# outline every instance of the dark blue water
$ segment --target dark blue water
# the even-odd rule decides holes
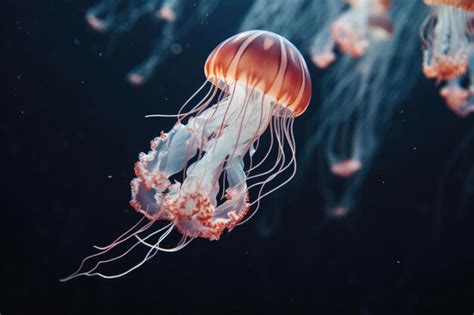
[[[3,76],[0,127],[4,168],[0,189],[2,196],[1,220],[0,309],[1,314],[266,314],[278,313],[329,314],[472,314],[474,310],[474,225],[473,180],[467,180],[474,158],[473,126],[474,118],[458,119],[445,107],[432,83],[422,79],[412,94],[397,112],[367,180],[358,197],[359,202],[352,216],[338,221],[326,221],[316,178],[311,174],[279,191],[266,201],[255,218],[217,241],[198,240],[177,254],[161,254],[138,270],[120,279],[108,281],[98,278],[81,278],[62,284],[58,279],[72,272],[84,256],[93,252],[92,244],[106,244],[136,221],[139,217],[128,205],[133,168],[138,153],[147,149],[149,140],[173,125],[174,121],[145,119],[144,115],[158,112],[173,113],[204,81],[203,66],[207,55],[220,42],[234,33],[251,1],[224,1],[205,25],[199,25],[184,42],[183,54],[170,56],[147,85],[135,89],[125,81],[125,73],[147,54],[149,45],[147,24],[139,25],[137,31],[124,35],[111,55],[103,54],[108,40],[88,29],[84,21],[84,11],[93,1],[7,1],[2,4],[2,64]],[[296,121],[296,142],[302,146],[309,114]],[[318,110],[317,97],[308,110]],[[321,73],[311,70],[314,82]],[[464,138],[466,145],[453,154]]]

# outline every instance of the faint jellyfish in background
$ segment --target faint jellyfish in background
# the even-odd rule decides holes
[[[470,0],[425,0],[423,1],[431,7],[431,13],[423,24],[421,31],[424,48],[423,49],[423,71],[426,77],[441,80],[450,80],[463,75],[466,71],[468,66],[468,56],[469,36],[467,32],[469,17],[472,17],[474,9],[474,2]]]
[[[138,223],[108,246],[98,248],[100,252],[86,258],[75,273],[64,280],[82,275],[114,278],[122,276],[137,268],[153,257],[158,251],[177,252],[196,238],[218,240],[223,232],[245,222],[257,211],[261,199],[290,181],[296,171],[295,139],[293,133],[294,119],[305,111],[311,99],[311,83],[306,63],[297,49],[286,39],[276,34],[264,31],[249,31],[233,36],[219,45],[209,56],[205,65],[206,82],[183,106],[177,115],[177,122],[170,132],[164,133],[151,141],[151,150],[147,153],[141,153],[135,167],[136,178],[131,181],[132,198],[130,205],[144,217]],[[147,254],[137,265],[120,274],[109,276],[95,270],[101,265],[121,258],[140,244],[148,248]],[[82,272],[85,263],[91,258],[103,255],[129,240],[136,240],[123,253],[115,257],[97,262],[92,268]],[[180,241],[171,249],[161,245],[175,229],[182,235]],[[207,84],[211,85],[208,91],[192,109],[184,113],[184,108],[203,91]],[[260,138],[268,128],[270,135],[269,148],[259,148]],[[170,221],[167,225],[154,231],[150,231],[157,221]],[[288,177],[275,182],[280,174],[289,173]],[[254,212],[243,220],[251,206]],[[216,97],[218,103],[210,105]]]
[[[451,80],[440,90],[440,94],[444,99],[448,108],[452,110],[455,114],[462,118],[467,117],[470,113],[474,112],[474,50],[471,50],[469,58],[470,62],[469,69],[469,76],[456,78]],[[466,86],[465,81],[469,82],[468,86]]]
[[[339,51],[350,55],[351,57],[356,58],[363,56],[369,47],[371,33],[375,29],[388,30],[391,34],[393,26],[388,14],[391,4],[391,0],[349,0],[347,8],[339,17],[335,18],[342,9],[342,1],[335,1],[328,7],[326,11],[331,19],[336,19],[317,31],[310,49],[312,60],[317,67],[324,68],[328,66],[335,61],[336,57],[335,49],[337,45]]]
[[[254,0],[246,15],[241,22],[239,30],[244,31],[254,29],[261,29],[277,33],[289,39],[299,47],[306,48],[312,36],[328,19],[325,8],[331,6],[337,0],[299,1]]]
[[[153,15],[163,0],[128,1],[126,0],[103,0],[87,9],[86,12],[85,17],[90,26],[95,30],[102,32],[110,31],[116,35],[122,32],[129,31],[137,22],[141,17],[148,15]]]
[[[340,12],[341,12],[346,1],[336,0],[331,1],[322,1],[320,9],[325,13],[326,19],[325,24],[317,30],[316,35],[310,40],[311,44],[309,50],[312,61],[314,65],[320,68],[325,68],[327,67],[336,60],[336,54],[335,50],[336,44],[331,35],[331,25]]]
[[[97,31],[106,32],[110,32],[112,37],[109,46],[109,51],[113,49],[118,39],[122,33],[131,31],[136,24],[144,17],[151,17],[153,27],[160,31],[154,42],[150,53],[147,59],[130,71],[127,76],[128,81],[133,85],[141,85],[147,82],[154,73],[157,66],[166,59],[175,44],[189,34],[195,26],[206,19],[214,10],[217,6],[219,0],[203,0],[195,1],[173,0],[142,0],[136,1],[114,0],[103,0],[86,11],[86,19],[91,27]],[[159,25],[155,22],[164,22]]]
[[[468,51],[468,70],[466,75],[449,80],[445,86],[440,90],[440,94],[444,99],[447,106],[451,110],[458,116],[463,118],[468,116],[472,112],[474,112],[474,42],[470,44]]]
[[[155,72],[156,67],[167,58],[170,52],[176,54],[177,51],[182,52],[182,47],[176,43],[192,31],[194,27],[207,18],[216,8],[220,0],[203,0],[196,2],[189,8],[186,4],[190,4],[192,2],[179,0],[165,0],[159,12],[159,16],[167,22],[163,27],[161,35],[155,42],[147,59],[132,69],[128,74],[128,79],[131,84],[137,85],[141,85],[148,81]],[[192,10],[189,16],[185,15],[185,10]],[[179,47],[180,49],[173,49],[173,47]]]
[[[386,23],[372,23],[369,27],[367,38],[370,47],[361,58],[354,59],[349,55],[345,54],[333,65],[321,79],[321,94],[322,104],[314,119],[314,128],[308,139],[305,154],[305,164],[307,168],[316,163],[318,170],[319,186],[329,215],[339,217],[347,215],[354,206],[355,198],[366,177],[382,136],[388,125],[395,107],[400,104],[413,87],[418,77],[412,71],[417,68],[419,43],[418,31],[425,8],[420,1],[396,1],[391,7],[388,18],[395,23],[395,27]]]
[[[440,94],[445,100],[447,107],[460,117],[465,117],[474,110],[474,68],[474,2],[456,0],[446,1],[424,0],[431,8],[431,12],[421,28],[421,33],[424,46],[423,51],[423,71],[426,77],[435,79],[439,81],[447,81],[446,85],[440,90]]]
[[[163,20],[169,22],[174,22],[176,19],[176,10],[178,6],[180,0],[165,0],[162,5],[160,9],[156,12],[157,17],[158,17]]]

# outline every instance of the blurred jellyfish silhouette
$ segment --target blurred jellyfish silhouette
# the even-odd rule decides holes
[[[312,40],[310,51],[312,61],[317,67],[324,68],[328,66],[336,60],[336,46],[339,52],[347,54],[354,58],[362,57],[366,52],[370,44],[375,36],[385,37],[393,32],[393,25],[388,13],[391,5],[391,0],[351,0],[347,1],[334,1],[328,2],[324,8],[326,15],[329,20],[316,34]]]
[[[448,82],[439,92],[450,109],[460,117],[465,117],[474,110],[474,13],[474,2],[470,0],[423,0],[432,9],[422,26],[421,31],[423,43],[423,70],[425,77]]]
[[[366,49],[362,57],[355,59],[349,54],[343,54],[321,79],[321,91],[322,106],[314,118],[314,129],[308,138],[305,156],[306,168],[318,163],[319,175],[319,184],[328,214],[337,217],[345,216],[354,205],[354,197],[359,190],[366,176],[378,145],[395,108],[407,95],[419,77],[413,69],[417,69],[420,61],[417,57],[419,46],[418,30],[423,18],[425,7],[420,1],[395,1],[388,13],[387,19],[394,21],[395,27],[387,28],[382,22],[380,29],[374,23],[368,30],[366,36],[370,49]]]
[[[87,10],[86,19],[91,27],[99,32],[111,32],[111,41],[108,48],[111,50],[122,33],[130,31],[144,17],[151,18],[153,22],[161,22],[161,26],[155,24],[156,28],[161,30],[154,42],[148,57],[128,73],[127,78],[132,85],[141,85],[147,82],[153,75],[157,66],[166,59],[170,53],[179,54],[182,50],[182,46],[177,43],[189,33],[200,22],[204,21],[217,6],[219,0],[199,0],[195,1],[173,0],[136,0],[132,1],[120,0],[103,0]]]
[[[339,2],[339,0],[295,1],[256,0],[255,0],[240,25],[240,31],[244,31],[254,29],[261,29],[277,33],[289,39],[298,46],[303,49],[307,47],[313,34],[324,24],[327,19],[326,7],[330,7],[335,2]]]
[[[135,167],[136,178],[131,181],[132,200],[130,204],[143,217],[138,223],[108,246],[98,248],[100,252],[86,258],[75,273],[64,280],[82,275],[114,278],[122,276],[137,268],[150,259],[159,251],[177,252],[197,237],[217,241],[225,230],[229,231],[248,220],[258,210],[261,199],[286,184],[296,173],[295,138],[293,132],[294,119],[307,109],[311,98],[311,82],[306,64],[300,52],[286,39],[274,33],[263,31],[248,31],[234,36],[217,46],[205,63],[206,80],[199,90],[185,103],[176,116],[177,122],[168,133],[163,132],[151,142],[151,150],[147,153],[141,153]],[[101,265],[121,258],[139,245],[144,245],[148,252],[138,264],[122,273],[109,276],[95,270]],[[85,262],[92,258],[101,256],[118,247],[124,246],[128,240],[133,240],[119,256],[97,262],[90,270],[82,271]],[[182,237],[174,247],[165,247],[161,244],[176,229]],[[268,147],[260,146],[260,138],[268,128],[270,139]],[[168,221],[166,225],[153,231],[158,221]],[[185,106],[200,98],[189,111],[184,112]],[[253,212],[246,216],[252,207]],[[143,220],[147,223],[140,227]],[[203,90],[210,85],[208,91]],[[152,242],[154,237],[159,239]]]

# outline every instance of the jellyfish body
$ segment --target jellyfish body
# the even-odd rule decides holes
[[[454,112],[458,116],[463,118],[467,116],[472,112],[474,112],[474,88],[467,88],[463,87],[461,83],[459,77],[450,81],[440,90],[440,94],[445,100],[445,102],[449,109]]]
[[[335,50],[336,44],[334,40],[331,36],[331,28],[330,26],[341,11],[345,2],[341,1],[323,1],[324,7],[320,10],[324,10],[326,19],[324,25],[317,30],[315,36],[311,40],[311,44],[309,50],[313,64],[320,68],[326,68],[337,59]]]
[[[352,58],[350,54],[343,54],[327,71],[321,79],[321,92],[322,104],[314,119],[314,130],[308,135],[305,153],[305,164],[309,172],[317,166],[318,187],[322,193],[328,215],[332,217],[344,217],[355,207],[355,199],[367,175],[384,132],[396,106],[402,101],[416,82],[417,76],[411,73],[418,63],[417,56],[419,39],[417,29],[421,24],[426,7],[419,1],[394,1],[389,11],[385,12],[382,20],[372,19],[366,35],[369,45],[364,55],[356,59]],[[394,21],[396,25],[392,26],[387,21]],[[404,23],[408,19],[411,23]]]
[[[179,0],[165,0],[161,6],[161,8],[156,12],[156,16],[161,19],[168,22],[174,22],[176,19],[176,9],[179,5]]]
[[[458,0],[424,0],[431,8],[431,13],[425,22],[421,30],[424,45],[423,56],[423,71],[426,77],[441,80],[451,80],[463,75],[466,71],[468,66],[468,48],[470,40],[469,30],[474,16],[474,5],[472,1]]]
[[[139,19],[146,15],[151,14],[156,11],[162,1],[163,0],[148,0],[134,1],[132,2],[124,0],[102,0],[85,11],[86,12],[85,16],[87,21],[92,28],[97,31],[103,32],[112,30],[115,33],[119,33],[130,30],[136,23]]]
[[[180,121],[169,134],[164,134],[155,140],[149,153],[141,155],[140,160],[135,166],[137,177],[132,183],[132,204],[136,210],[153,220],[165,219],[172,221],[182,234],[191,237],[202,237],[217,240],[225,228],[232,229],[248,211],[248,196],[243,158],[265,130],[274,116],[283,119],[280,126],[283,130],[287,128],[289,120],[303,112],[308,104],[310,93],[310,82],[304,61],[295,48],[286,40],[272,33],[260,31],[241,33],[218,46],[207,60],[205,70],[208,80],[229,93],[219,103],[191,118],[185,126]],[[169,177],[183,170],[199,150],[200,156],[194,163],[187,166],[186,174],[182,181],[171,184]],[[217,198],[219,190],[219,179],[222,173],[226,173],[225,201],[219,205]]]
[[[198,237],[217,241],[225,229],[231,230],[241,221],[252,206],[258,209],[259,200],[284,184],[294,175],[296,169],[295,146],[292,130],[294,118],[305,111],[311,98],[311,83],[305,61],[297,49],[286,39],[276,34],[263,31],[248,31],[230,38],[219,45],[210,55],[206,62],[205,71],[207,79],[212,85],[206,96],[189,112],[177,115],[178,121],[169,133],[163,133],[152,141],[149,153],[141,153],[135,167],[136,178],[131,181],[132,199],[130,205],[147,219],[148,223],[140,229],[128,232],[93,256],[101,255],[134,236],[139,240],[134,246],[141,244],[149,245],[150,251],[138,265],[119,275],[108,276],[95,272],[98,265],[112,260],[102,261],[87,272],[77,272],[67,279],[80,275],[98,275],[104,277],[116,277],[131,271],[146,261],[159,250],[177,251]],[[269,126],[271,136],[270,147],[260,162],[256,163],[251,158],[256,154],[260,137]],[[170,221],[166,230],[156,243],[148,243],[147,239],[161,231],[150,232],[146,237],[139,236],[160,220]],[[174,248],[164,249],[159,245],[175,227],[182,235],[182,239]],[[263,188],[287,169],[292,169],[290,177],[268,191]],[[270,169],[255,173],[272,152],[275,148],[278,156]],[[255,200],[249,201],[249,191],[253,188],[256,192]],[[250,156],[251,163],[245,168],[245,155]],[[216,94],[220,94],[217,103],[209,106]],[[291,157],[284,156],[289,152]]]
[[[447,81],[446,85],[440,89],[440,93],[449,109],[460,117],[465,117],[474,111],[474,5],[473,1],[453,0],[425,0],[425,3],[431,6],[432,12],[425,22],[421,31],[424,44],[424,52],[423,71],[426,77],[437,79],[437,81]]]
[[[388,14],[391,4],[391,0],[350,0],[348,3],[348,9],[343,11],[335,20],[320,30],[314,38],[310,51],[313,63],[318,67],[323,68],[328,66],[336,60],[336,55],[335,51],[336,45],[340,52],[345,53],[354,58],[358,58],[364,55],[369,47],[371,41],[370,37],[375,35],[384,36],[393,32],[393,26]],[[342,2],[333,1],[331,8],[328,12],[329,16],[336,17],[336,11],[342,11]]]
[[[177,0],[163,0],[160,8],[156,11],[155,16],[160,20],[165,22],[158,37],[154,42],[147,58],[130,70],[126,77],[131,85],[142,85],[149,81],[155,73],[156,69],[169,55],[173,45],[180,41],[183,37],[189,34],[196,25],[206,19],[216,8],[220,0],[209,0],[194,2],[189,2]],[[189,16],[185,16],[184,12],[188,10],[192,11]]]
[[[111,38],[107,50],[111,52],[122,33],[131,31],[138,22],[145,17],[150,17],[151,24],[159,24],[157,37],[151,46],[151,50],[147,58],[132,69],[127,75],[127,79],[130,84],[137,86],[145,84],[154,74],[157,66],[165,60],[168,56],[173,44],[177,42],[192,31],[193,27],[200,22],[203,22],[217,6],[220,0],[203,0],[195,2],[191,2],[178,0],[140,0],[136,1],[118,0],[100,0],[99,2],[88,9],[85,14],[86,20],[93,29],[100,32],[110,32]],[[184,11],[190,11],[189,16],[184,17]]]

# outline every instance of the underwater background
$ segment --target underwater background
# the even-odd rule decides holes
[[[1,228],[0,314],[197,314],[210,313],[233,314],[474,314],[474,171],[474,117],[460,119],[445,107],[434,82],[421,78],[409,96],[395,111],[351,214],[341,219],[327,219],[314,172],[306,172],[264,200],[260,210],[249,222],[222,236],[219,241],[197,240],[178,253],[162,253],[133,273],[115,280],[83,277],[64,283],[58,280],[70,273],[95,244],[106,244],[137,221],[140,216],[129,206],[131,178],[138,153],[148,149],[150,139],[173,127],[174,119],[144,119],[147,114],[176,112],[204,81],[203,65],[208,55],[220,42],[235,34],[252,0],[223,0],[204,23],[198,23],[189,35],[179,41],[183,52],[169,55],[146,85],[135,87],[126,82],[125,73],[148,53],[153,30],[146,21],[138,23],[133,31],[122,34],[112,52],[106,54],[107,39],[89,28],[84,18],[85,10],[95,1],[7,1],[2,2],[2,66],[4,79],[0,118],[3,164]],[[324,73],[309,65],[313,84],[313,99],[306,113],[295,122],[295,131],[298,153],[302,155],[311,113],[319,109],[318,79]],[[420,75],[420,69],[413,69],[413,76]]]

